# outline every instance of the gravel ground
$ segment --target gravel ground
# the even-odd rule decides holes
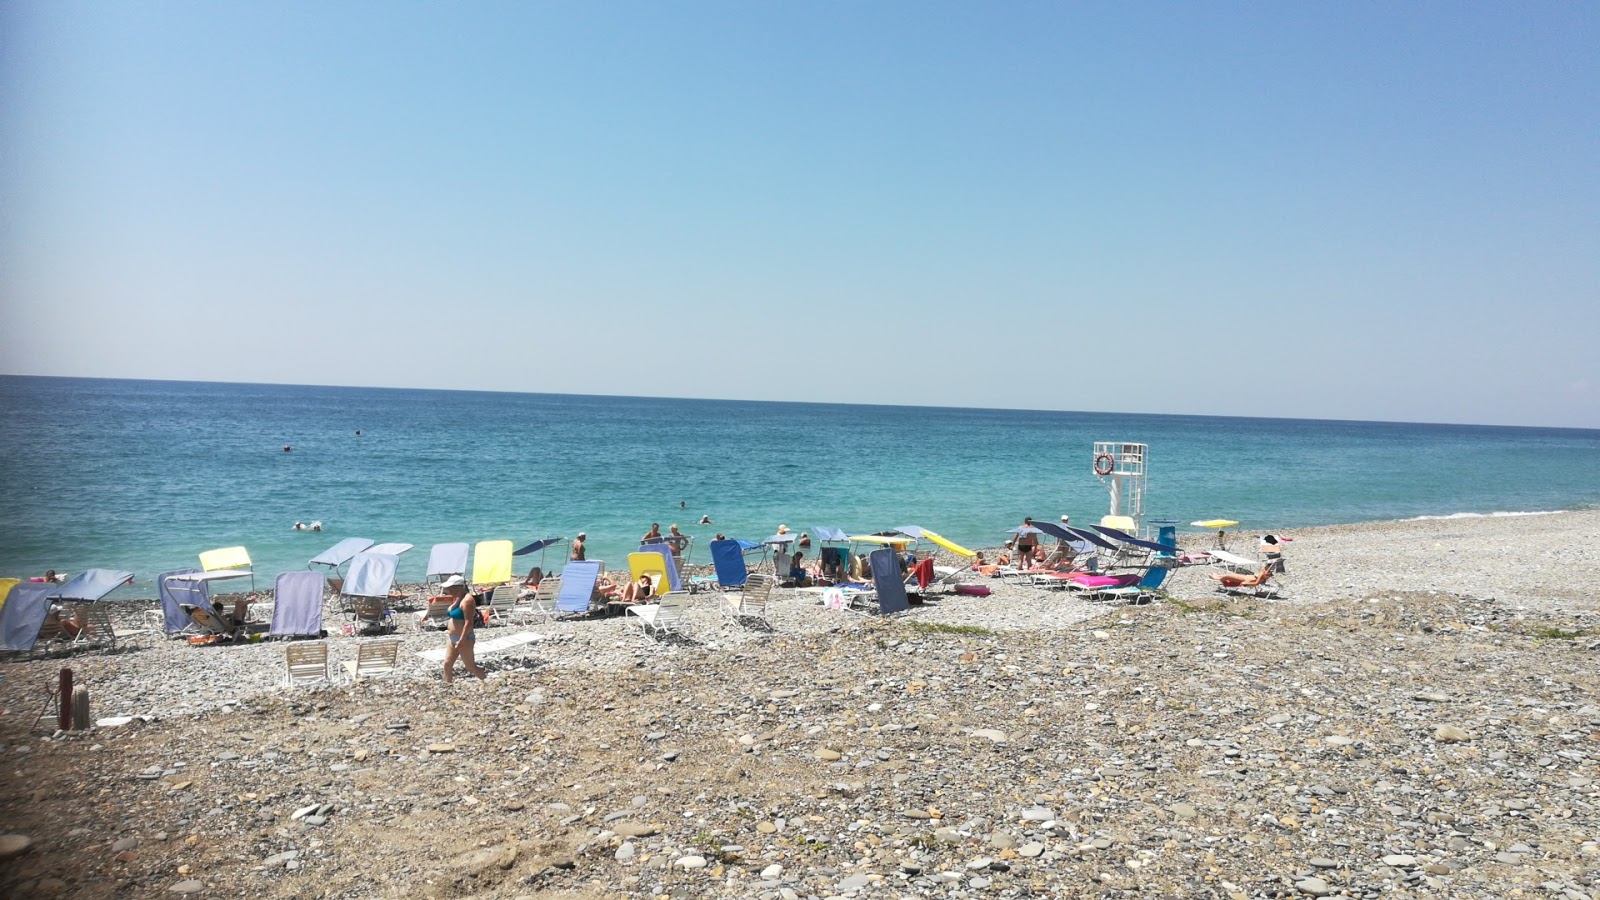
[[[0,818],[33,843],[0,865],[5,896],[494,897],[620,897],[1451,896],[1600,897],[1599,591],[1595,563],[1600,511],[1541,516],[1383,523],[1293,531],[1283,596],[1239,599],[1216,595],[1203,567],[1177,570],[1160,602],[1117,607],[1000,581],[989,598],[949,595],[890,620],[822,609],[812,597],[781,590],[769,630],[723,622],[712,595],[697,600],[684,638],[657,642],[610,618],[534,625],[542,640],[486,659],[490,680],[441,684],[437,667],[414,654],[444,646],[440,633],[403,631],[402,670],[393,678],[291,690],[281,687],[282,645],[200,646],[150,639],[126,651],[0,665]],[[32,721],[62,664],[91,688],[96,716],[137,715],[149,721],[56,735]],[[354,659],[356,638],[329,638],[335,660]]]

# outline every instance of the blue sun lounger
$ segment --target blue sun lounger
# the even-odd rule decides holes
[[[326,577],[322,572],[307,571],[278,574],[275,582],[273,615],[269,631],[270,637],[320,637],[322,630],[323,597],[326,586]]]
[[[717,587],[723,590],[739,589],[743,587],[748,579],[749,572],[744,559],[745,548],[741,542],[733,539],[717,540],[709,544],[716,575]]]
[[[574,615],[587,615],[591,609],[591,602],[597,581],[602,570],[603,562],[596,560],[569,561],[562,570],[560,591],[556,599],[556,612]]]
[[[869,557],[880,615],[886,615],[905,611],[909,609],[909,601],[900,564],[900,559],[893,548],[885,547],[871,553]]]

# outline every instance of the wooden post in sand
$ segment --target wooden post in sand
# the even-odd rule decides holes
[[[86,685],[79,685],[74,688],[71,698],[72,727],[77,730],[88,730],[91,726],[92,722],[89,691]]]
[[[57,695],[58,715],[58,729],[63,731],[70,730],[72,723],[73,674],[71,668],[63,668],[60,672],[59,690]]]

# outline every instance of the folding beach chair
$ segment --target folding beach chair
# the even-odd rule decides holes
[[[316,571],[282,573],[276,577],[274,591],[275,603],[268,635],[275,638],[321,637],[323,627],[323,598],[327,579],[324,573]]]
[[[757,574],[749,577],[742,591],[727,595],[724,605],[724,613],[731,620],[737,622],[751,620],[759,621],[770,628],[771,624],[768,615],[772,592],[778,581],[773,575]]]
[[[690,595],[684,591],[670,591],[660,596],[659,602],[627,606],[626,613],[630,621],[637,621],[642,633],[653,633],[658,637],[668,633],[681,633],[680,629],[684,614],[690,602]]]
[[[519,591],[507,614],[508,619],[521,621],[542,619],[548,621],[553,620],[557,611],[556,602],[562,579],[561,575],[546,575],[533,590]]]
[[[876,589],[879,615],[888,615],[909,610],[909,601],[900,567],[900,558],[892,547],[884,547],[871,553],[869,559],[874,584]]]
[[[355,630],[368,627],[375,627],[392,631],[395,626],[393,610],[389,608],[389,597],[399,559],[395,555],[370,551],[359,554],[351,560],[349,575],[342,586],[340,594],[341,602]]]
[[[343,662],[344,667],[353,679],[372,677],[382,677],[393,674],[397,670],[398,654],[402,641],[395,639],[360,641],[357,646],[357,659]]]
[[[284,684],[291,687],[320,683],[331,683],[329,664],[328,645],[326,641],[312,642],[285,645],[285,665]]]
[[[678,561],[671,552],[670,543],[666,542],[641,544],[640,553],[653,553],[662,556],[661,567],[665,574],[667,589],[673,591],[686,589],[680,578]],[[653,583],[660,584],[653,578]]]
[[[591,601],[595,592],[595,587],[604,564],[598,560],[567,562],[559,578],[559,590],[556,596],[556,610],[562,614],[573,615],[587,615],[591,610]]]
[[[658,596],[671,590],[668,569],[671,557],[658,553],[641,551],[629,554],[627,560],[631,579],[637,581],[644,575],[650,575],[653,596]]]
[[[718,588],[725,590],[740,588],[745,584],[749,575],[744,558],[744,548],[739,541],[728,539],[711,542],[710,547]]]
[[[56,584],[25,582],[16,585],[10,593],[4,606],[0,608],[0,647],[9,655],[32,654],[41,642],[58,640],[62,635],[58,626],[48,634],[41,633],[49,616],[51,603],[49,597],[57,588]]]
[[[496,586],[512,580],[512,542],[508,540],[486,540],[478,543],[474,549],[471,584],[481,586]]]
[[[1090,591],[1091,598],[1110,601],[1119,600],[1126,600],[1131,603],[1142,603],[1151,595],[1157,593],[1170,573],[1170,569],[1165,566],[1151,565],[1137,583],[1131,585],[1100,588]]]
[[[198,632],[203,636],[231,639],[239,634],[242,628],[242,623],[237,623],[229,613],[216,610],[212,603],[193,605],[185,604],[181,607],[194,623]]]

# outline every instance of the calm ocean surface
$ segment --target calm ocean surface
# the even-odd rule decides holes
[[[136,572],[134,595],[149,596],[157,572],[196,564],[202,550],[241,544],[250,549],[261,588],[345,536],[416,543],[400,563],[402,580],[420,580],[432,543],[590,534],[590,556],[619,567],[651,522],[678,523],[697,538],[693,561],[705,562],[712,532],[760,540],[785,522],[797,531],[832,524],[856,533],[917,523],[970,546],[995,546],[1024,515],[1094,521],[1108,509],[1108,492],[1091,471],[1093,441],[1135,441],[1150,444],[1146,513],[1152,518],[1241,520],[1245,531],[1431,515],[1569,509],[1600,506],[1600,431],[1325,421],[896,407],[0,376],[0,484],[9,526],[0,547],[0,575],[26,576],[100,566]],[[292,523],[322,520],[323,533],[294,533]],[[715,527],[694,525],[706,513]]]

